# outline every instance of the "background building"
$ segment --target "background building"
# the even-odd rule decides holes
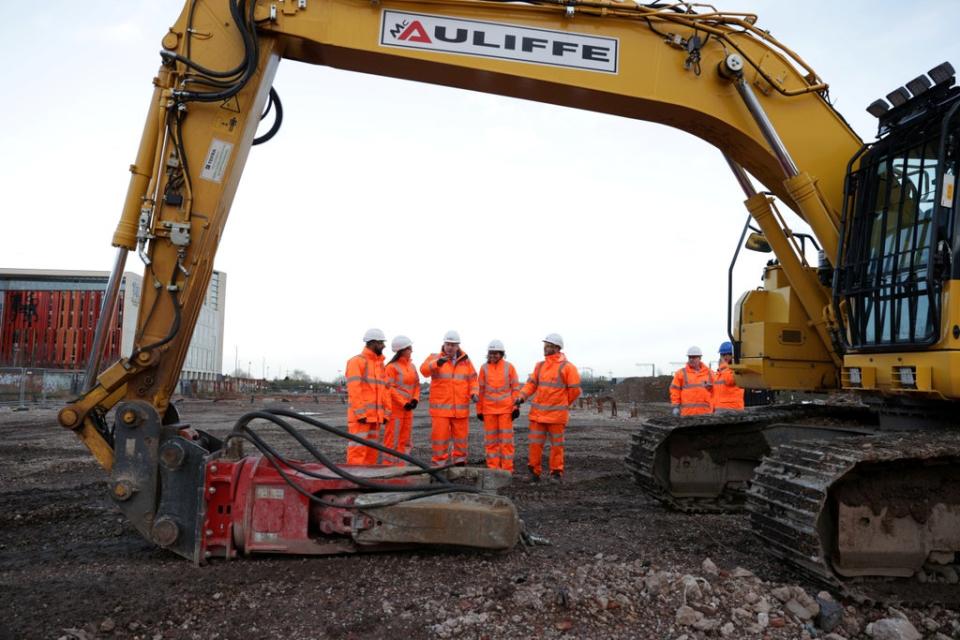
[[[22,367],[69,370],[86,369],[109,273],[90,271],[0,269],[0,367]],[[181,383],[216,381],[220,379],[222,370],[226,274],[214,270],[181,374]],[[125,271],[121,284],[117,310],[110,324],[103,362],[104,368],[132,351],[137,318],[141,302],[142,276]]]

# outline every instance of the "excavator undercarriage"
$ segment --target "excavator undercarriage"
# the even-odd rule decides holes
[[[956,584],[960,559],[960,479],[955,472],[960,461],[960,432],[948,429],[892,431],[882,429],[878,413],[869,406],[845,404],[804,404],[756,407],[742,413],[686,418],[650,418],[636,432],[626,464],[645,492],[673,509],[689,512],[748,512],[752,530],[763,540],[766,549],[818,583],[857,596],[878,599],[933,601],[945,599],[944,584]]]

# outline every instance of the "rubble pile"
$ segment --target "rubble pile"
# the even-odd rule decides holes
[[[870,638],[876,640],[944,640],[960,637],[960,612],[935,606],[917,610],[868,605],[839,601],[827,591],[816,592],[796,585],[767,582],[742,567],[722,571],[710,558],[705,559],[698,571],[686,573],[675,568],[654,566],[643,560],[626,561],[600,553],[590,562],[571,570],[556,569],[537,581],[525,581],[462,594],[454,612],[440,603],[426,602],[420,615],[437,620],[427,628],[439,638],[476,637],[519,637],[528,633],[543,637],[631,637],[691,640],[706,638],[784,638],[838,640],[849,638]]]
[[[627,403],[637,402],[638,403],[669,402],[669,388],[673,376],[658,376],[656,377],[636,377],[626,378],[613,387],[612,395],[618,403],[622,402]]]

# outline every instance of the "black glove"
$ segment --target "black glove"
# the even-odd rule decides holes
[[[436,361],[436,366],[439,367],[446,363],[449,360],[443,356]]]
[[[408,402],[403,405],[403,409],[408,411],[412,410],[413,406],[412,407],[412,402]]]
[[[416,399],[412,399],[411,401],[407,403],[408,407],[406,407],[410,410],[411,410],[415,409],[418,405],[418,400]]]
[[[482,422],[484,418],[483,415],[483,414],[478,413],[476,417],[477,417],[478,420]]]
[[[520,412],[519,408],[515,408],[512,412],[510,417],[514,420],[515,420],[519,417],[520,413]]]
[[[524,401],[522,397],[519,397],[514,401],[514,405],[518,407],[524,402]]]
[[[366,423],[366,419],[364,418],[359,418],[357,421],[360,423]]]

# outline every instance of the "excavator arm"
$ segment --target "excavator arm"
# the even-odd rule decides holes
[[[135,513],[144,533],[168,546],[183,543],[177,518],[200,522],[214,503],[163,519],[163,504],[173,502],[168,487],[189,495],[195,484],[214,494],[227,466],[208,467],[225,449],[215,439],[178,432],[178,416],[170,403],[209,282],[219,241],[280,60],[286,59],[515,97],[657,122],[687,131],[722,149],[745,188],[748,208],[778,255],[783,290],[802,326],[819,345],[828,369],[840,363],[831,346],[828,291],[817,281],[767,195],[753,193],[746,170],[810,224],[829,258],[836,254],[845,167],[862,143],[827,101],[827,87],[804,61],[757,26],[754,15],[716,12],[694,13],[694,5],[646,6],[602,0],[511,3],[480,0],[440,0],[433,2],[338,0],[190,0],[162,41],[161,60],[122,215],[112,241],[119,251],[112,281],[119,279],[128,252],[136,251],[145,266],[144,291],[133,353],[99,373],[99,354],[93,357],[85,395],[59,412],[60,424],[76,432],[114,479],[114,497]],[[203,540],[180,552],[193,558],[213,548],[202,534]],[[185,481],[170,478],[186,464],[193,470]],[[115,427],[107,426],[106,413],[119,403]],[[235,455],[230,468],[236,481],[244,458]]]

